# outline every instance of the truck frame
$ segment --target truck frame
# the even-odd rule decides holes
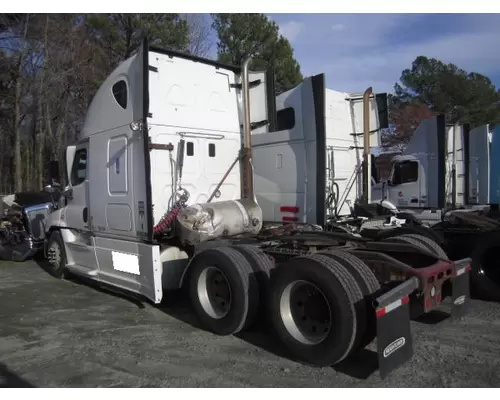
[[[164,291],[185,288],[196,314],[206,329],[220,335],[231,335],[246,329],[264,314],[293,356],[316,367],[337,364],[376,339],[381,377],[409,360],[413,353],[410,317],[430,312],[440,306],[445,298],[451,299],[452,315],[460,317],[466,314],[469,301],[469,257],[453,262],[415,244],[394,239],[372,240],[343,232],[325,232],[312,223],[264,226],[262,212],[255,195],[252,149],[252,131],[271,128],[276,116],[274,80],[271,72],[249,72],[249,58],[240,67],[223,65],[213,61],[148,46],[146,39],[138,52],[112,72],[95,95],[87,114],[80,141],[66,150],[68,186],[45,214],[45,252],[55,276],[62,278],[70,272],[132,295],[138,295],[156,304],[161,303]]]

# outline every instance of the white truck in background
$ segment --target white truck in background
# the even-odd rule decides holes
[[[275,126],[276,108],[272,73],[248,71],[249,58],[240,68],[149,46],[145,40],[139,51],[113,71],[98,90],[88,110],[80,141],[66,150],[68,182],[60,200],[24,213],[24,228],[29,235],[35,217],[45,223],[45,251],[54,275],[61,278],[69,273],[83,276],[104,285],[160,304],[164,291],[185,288],[203,327],[224,336],[245,330],[264,313],[293,356],[315,366],[335,365],[364,347],[376,337],[381,377],[413,357],[410,315],[418,315],[432,311],[451,296],[453,316],[465,315],[469,301],[469,258],[452,262],[436,255],[417,237],[375,241],[340,232],[325,232],[310,224],[262,227],[266,195],[254,194],[254,179],[276,179],[271,175],[253,174],[259,160],[252,151],[253,130],[279,139],[299,135],[299,131]],[[306,176],[303,203],[307,212],[317,216],[324,205],[309,209],[306,204],[317,201],[308,184],[326,185],[326,177],[317,163],[327,161],[316,141],[307,136],[310,129],[317,129],[322,123],[324,80],[317,78],[304,81],[304,90],[285,101],[297,101],[303,111],[297,117],[301,138],[292,148],[289,159],[281,158],[283,168],[300,171],[299,159],[316,166],[316,174]]]
[[[410,211],[423,220],[441,222],[442,211],[448,208],[464,208],[468,209],[483,208],[490,203],[490,164],[488,124],[471,129],[468,125],[446,125],[444,115],[438,115],[423,121],[416,130],[402,154],[393,158],[393,164],[389,180],[385,182],[380,182],[372,187],[372,201],[378,201],[385,199],[400,209]]]
[[[294,88],[276,97],[277,115],[276,130],[271,123],[268,131],[264,130],[253,132],[252,137],[255,166],[255,178],[257,198],[262,208],[265,221],[306,222],[323,226],[328,219],[351,215],[351,205],[363,195],[362,176],[364,122],[363,115],[363,93],[346,93],[325,88],[325,74],[319,74],[308,78]],[[378,147],[381,143],[380,131],[388,126],[387,97],[385,93],[371,94],[369,99],[370,148]],[[371,172],[371,184],[376,183],[376,173],[371,156],[368,168]]]
[[[354,135],[364,124],[364,114],[349,107],[352,96],[325,89],[323,74],[305,79],[300,85],[277,97],[277,116],[287,117],[289,132],[253,132],[254,153],[257,197],[263,211],[264,220],[288,223],[310,223],[319,225],[327,229],[354,232],[362,237],[378,240],[417,234],[433,241],[433,250],[442,257],[453,259],[472,258],[472,279],[478,298],[500,301],[500,277],[497,264],[499,254],[500,228],[498,177],[499,150],[498,129],[491,136],[487,124],[471,129],[468,125],[447,126],[443,114],[424,121],[413,135],[403,154],[394,158],[389,181],[378,182],[377,173],[368,167],[372,178],[369,198],[356,202],[362,196],[360,143]],[[386,107],[381,96],[375,102],[372,95],[370,114],[369,145],[379,145],[380,120],[384,122]],[[352,209],[345,204],[345,198],[355,203]],[[333,197],[331,187],[340,187]],[[330,208],[332,198],[337,200]]]

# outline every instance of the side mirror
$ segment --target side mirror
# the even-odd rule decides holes
[[[43,192],[49,193],[53,193],[54,191],[54,187],[51,185],[49,184],[43,187]]]
[[[60,177],[59,165],[59,161],[50,161],[49,163],[48,170],[48,174],[49,182],[53,183],[59,181]]]
[[[63,191],[62,195],[68,199],[72,199],[73,197],[73,192],[72,187],[68,186],[66,186]]]

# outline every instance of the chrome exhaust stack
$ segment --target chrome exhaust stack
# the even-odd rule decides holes
[[[263,222],[263,213],[256,199],[254,187],[254,170],[252,162],[252,141],[250,105],[249,65],[252,59],[248,57],[243,61],[241,69],[241,87],[243,126],[243,144],[240,155],[241,177],[241,199],[217,202],[210,202],[188,206],[180,211],[176,220],[176,231],[182,243],[194,244],[218,238],[234,236],[244,234],[256,234],[261,230]],[[217,187],[221,187],[221,181]],[[227,173],[223,179],[227,177]]]

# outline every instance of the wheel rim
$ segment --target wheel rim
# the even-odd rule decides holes
[[[48,259],[50,263],[51,264],[55,267],[59,267],[59,266],[61,262],[61,250],[59,245],[57,242],[53,241],[50,246],[48,252]]]
[[[205,312],[212,318],[219,319],[227,315],[231,306],[231,289],[227,279],[220,269],[214,266],[209,266],[203,270],[198,279],[197,286],[197,290],[200,303]]]
[[[330,307],[323,292],[315,285],[309,282],[299,280],[290,283],[285,288],[280,299],[280,314],[285,327],[290,335],[296,340],[303,344],[310,345],[321,343],[329,335],[332,325],[332,315]]]

